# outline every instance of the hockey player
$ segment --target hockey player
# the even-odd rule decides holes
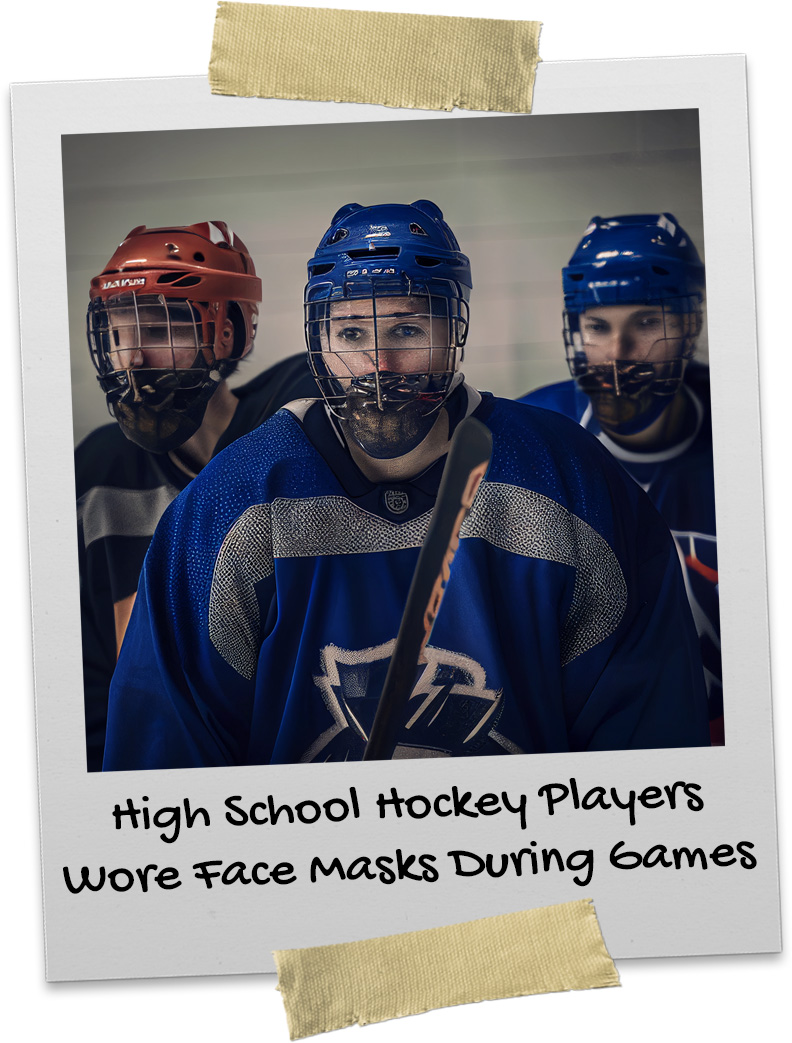
[[[76,448],[76,468],[87,755],[89,770],[101,770],[109,685],[134,600],[141,566],[161,513],[214,454],[264,421],[284,403],[315,388],[303,355],[286,359],[240,388],[229,389],[225,379],[252,349],[262,288],[246,246],[221,222],[206,222],[190,226],[160,229],[134,228],[116,251],[101,274],[91,281],[88,321],[89,347],[114,423],[95,430]]]
[[[704,268],[695,246],[674,216],[668,213],[593,219],[562,275],[564,296],[564,331],[568,363],[574,379],[536,390],[520,401],[560,412],[574,419],[597,437],[650,497],[672,531],[682,561],[686,589],[699,635],[707,685],[713,745],[724,742],[712,442],[708,367],[692,360],[702,322],[705,283]]]
[[[417,677],[395,757],[431,757],[707,745],[706,703],[697,643],[673,543],[651,503],[594,439],[564,417],[479,393],[464,383],[459,367],[468,332],[469,264],[436,204],[423,199],[411,205],[347,206],[338,211],[309,264],[304,311],[309,358],[322,398],[292,403],[214,460],[166,512],[147,557],[139,595],[111,691],[105,770],[361,759],[455,426],[468,414],[489,426],[495,442],[492,463],[463,529],[446,592]]]

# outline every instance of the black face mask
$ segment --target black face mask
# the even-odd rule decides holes
[[[591,398],[593,410],[601,426],[607,431],[626,436],[644,431],[659,417],[670,403],[682,383],[685,362],[683,356],[660,363],[632,362],[621,360],[611,363],[590,366],[585,374],[577,378],[578,386]]]
[[[591,398],[593,411],[600,425],[604,430],[627,436],[644,431],[659,417],[670,403],[670,399],[656,396],[649,391],[635,397],[618,397],[608,393],[600,394],[588,392]]]
[[[200,386],[182,387],[185,381],[195,382],[195,371],[161,370],[148,370],[130,373],[129,384],[122,393],[117,387],[107,394],[108,406],[127,438],[148,452],[161,455],[181,446],[200,429],[210,399],[219,386],[221,376],[216,370],[207,370]]]
[[[380,372],[379,377],[380,399],[383,407],[378,406],[376,380],[373,375],[356,378],[347,389],[343,417],[350,435],[365,453],[375,459],[393,459],[404,455],[419,445],[428,434],[437,419],[439,399],[437,395],[418,395],[402,374]]]

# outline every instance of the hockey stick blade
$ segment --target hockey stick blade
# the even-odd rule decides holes
[[[451,564],[459,544],[459,532],[490,462],[492,451],[492,436],[488,427],[470,416],[461,422],[454,434],[427,534],[420,551],[395,645],[369,737],[362,760],[382,760],[392,758],[406,714],[406,708],[416,682],[416,672],[432,630],[450,574]]]

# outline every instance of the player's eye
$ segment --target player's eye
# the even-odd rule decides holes
[[[360,341],[366,336],[366,330],[360,327],[350,326],[345,326],[335,332],[337,338],[348,343],[355,343]]]
[[[639,321],[639,327],[643,329],[656,329],[662,327],[664,323],[661,316],[646,316]]]
[[[418,325],[403,323],[392,328],[389,332],[391,336],[400,339],[408,340],[426,336],[426,332],[424,328]]]
[[[586,320],[583,324],[583,330],[593,334],[603,335],[609,332],[610,330],[609,324],[603,321],[595,320]]]

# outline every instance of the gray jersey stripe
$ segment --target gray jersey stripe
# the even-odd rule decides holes
[[[180,492],[170,484],[148,489],[126,489],[109,486],[95,486],[77,500],[77,517],[83,528],[84,544],[86,548],[97,540],[112,536],[133,537],[152,537],[163,512]]]
[[[609,636],[619,624],[626,606],[626,583],[616,556],[604,538],[589,525],[553,500],[534,491],[503,483],[484,482],[481,486],[471,511],[460,531],[461,538],[480,538],[511,553],[566,564],[576,568],[576,577],[573,598],[561,637],[562,667]]]
[[[258,604],[255,594],[255,585],[273,573],[271,510],[269,503],[248,507],[227,533],[215,564],[210,593],[208,620],[210,640],[222,658],[247,680],[253,679],[257,662],[260,628]]]
[[[402,524],[383,519],[360,508],[342,495],[301,499],[276,499],[272,505],[273,554],[275,558],[313,557],[373,553],[419,547],[425,538],[430,518],[430,512]]]
[[[220,655],[242,676],[251,679],[255,673],[260,627],[254,585],[272,573],[275,559],[373,553],[419,547],[426,536],[430,513],[401,524],[372,515],[341,495],[310,498],[286,499],[249,507],[229,531],[216,562],[210,597],[209,620],[210,637]],[[616,629],[626,608],[626,583],[615,555],[605,540],[594,529],[553,500],[534,491],[507,484],[483,482],[459,536],[463,538],[479,538],[510,553],[565,564],[576,569],[573,598],[561,637],[562,666],[599,643]]]

